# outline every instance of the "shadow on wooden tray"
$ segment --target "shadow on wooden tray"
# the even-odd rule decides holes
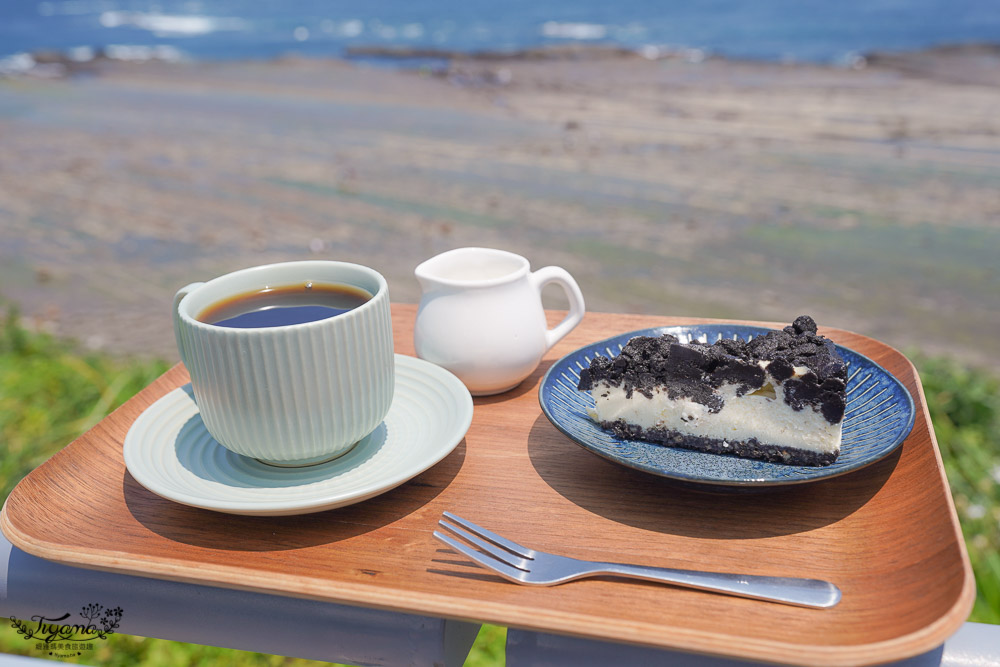
[[[150,530],[168,539],[198,547],[236,551],[281,551],[332,543],[365,534],[408,516],[432,500],[447,487],[458,473],[465,459],[466,442],[464,438],[453,452],[435,466],[393,490],[360,503],[320,513],[276,517],[234,515],[185,506],[159,497],[144,488],[126,471],[122,481],[125,501],[134,518]]]
[[[655,532],[710,539],[752,539],[806,532],[834,523],[850,515],[863,506],[881,489],[899,461],[902,446],[884,459],[858,471],[826,480],[788,486],[747,489],[685,483],[628,468],[604,459],[580,447],[557,431],[544,416],[538,416],[529,436],[528,453],[533,466],[543,480],[568,500],[590,512],[623,524]],[[627,500],[623,501],[623,490],[627,490]]]

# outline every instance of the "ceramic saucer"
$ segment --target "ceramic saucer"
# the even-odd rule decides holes
[[[330,462],[302,468],[278,468],[236,454],[219,445],[205,429],[190,384],[173,390],[148,408],[133,424],[124,441],[124,457],[127,469],[139,484],[161,497],[190,506],[234,514],[276,516],[323,511],[357,503],[393,489],[439,462],[459,444],[470,426],[473,412],[472,398],[465,386],[451,373],[428,362],[397,354],[395,392],[390,410],[381,425],[346,454]]]

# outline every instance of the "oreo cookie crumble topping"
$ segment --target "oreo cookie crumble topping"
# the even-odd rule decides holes
[[[723,339],[711,344],[695,341],[682,345],[675,336],[667,334],[657,337],[638,336],[630,340],[615,358],[596,356],[589,367],[581,371],[578,389],[588,391],[601,382],[623,389],[630,399],[635,391],[651,399],[654,390],[666,390],[670,399],[685,398],[706,406],[710,412],[720,412],[724,403],[715,390],[724,384],[737,385],[736,396],[767,390],[768,374],[784,388],[784,401],[797,411],[812,405],[830,424],[842,422],[846,408],[844,392],[847,380],[847,368],[832,341],[817,333],[816,321],[804,314],[780,331],[772,331],[747,341]],[[797,377],[794,367],[803,367],[807,370]],[[765,370],[759,362],[768,362]]]

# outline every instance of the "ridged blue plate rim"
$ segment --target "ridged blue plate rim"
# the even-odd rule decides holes
[[[909,392],[897,378],[871,359],[837,343],[836,348],[848,366],[847,403],[840,456],[834,464],[824,467],[792,466],[695,451],[620,438],[603,429],[588,416],[587,410],[595,405],[588,392],[576,390],[580,372],[598,354],[608,357],[615,356],[630,339],[636,336],[659,336],[667,332],[686,342],[696,339],[711,343],[723,337],[747,339],[773,331],[769,328],[734,324],[705,324],[685,326],[656,327],[623,333],[584,346],[566,355],[552,365],[544,376],[539,389],[539,401],[544,414],[557,429],[586,450],[627,467],[683,482],[730,487],[766,487],[805,483],[835,477],[860,469],[886,457],[902,444],[912,429],[915,417],[914,402]]]

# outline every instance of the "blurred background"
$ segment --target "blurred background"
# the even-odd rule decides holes
[[[6,0],[0,7],[0,299],[6,323],[0,348],[0,442],[5,489],[177,360],[168,308],[177,287],[246,266],[309,257],[368,263],[386,275],[394,302],[420,299],[412,268],[435,253],[466,245],[501,247],[569,270],[581,285],[589,310],[783,321],[808,312],[822,325],[857,331],[904,350],[919,367],[980,587],[974,620],[1000,624],[1000,259],[1000,8],[994,0],[697,0],[690,2],[568,0],[361,2],[197,0]],[[123,637],[80,660],[94,664],[232,664],[233,652]],[[472,662],[502,663],[502,629],[489,627]],[[3,634],[0,651],[24,652],[27,643]],[[281,658],[238,654],[246,664],[286,664]],[[553,291],[547,305],[564,307]]]

